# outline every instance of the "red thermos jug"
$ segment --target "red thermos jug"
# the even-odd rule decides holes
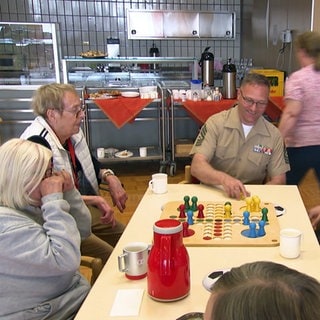
[[[147,275],[148,289],[148,293],[151,298],[160,301],[172,301],[179,300],[187,296],[190,290],[190,274],[189,255],[183,243],[182,225],[179,221],[172,219],[164,219],[156,222],[153,227],[154,235],[153,244],[150,251],[148,259],[148,270]]]

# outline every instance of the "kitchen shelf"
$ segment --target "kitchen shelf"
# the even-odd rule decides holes
[[[38,86],[43,84],[61,81],[60,76],[60,42],[58,24],[50,23],[29,23],[7,22],[0,22],[0,88],[7,88],[12,87],[16,89],[21,86]]]

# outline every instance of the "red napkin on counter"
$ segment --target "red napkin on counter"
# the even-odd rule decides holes
[[[119,97],[114,99],[94,99],[95,104],[100,108],[113,123],[117,128],[121,128],[121,127],[129,122],[134,120],[137,115],[143,109],[154,100],[152,99],[142,99],[138,97],[134,98]]]
[[[272,121],[277,121],[279,120],[282,113],[283,108],[284,110],[285,105],[284,101],[283,96],[272,96],[274,97],[269,97],[269,103],[266,110],[266,114],[270,117]]]
[[[188,100],[182,103],[185,109],[189,112],[191,116],[201,124],[202,124],[212,115],[222,111],[230,108],[236,104],[238,100],[230,99],[223,99],[219,101],[196,101]]]
[[[202,124],[212,115],[221,111],[229,109],[237,103],[237,99],[223,99],[219,101],[196,101],[188,100],[182,103],[185,109],[189,112],[191,116],[201,124]],[[284,106],[284,101],[282,95],[277,97],[269,97],[269,103],[266,109],[265,113],[270,117],[272,121],[277,121],[280,117],[285,105]]]

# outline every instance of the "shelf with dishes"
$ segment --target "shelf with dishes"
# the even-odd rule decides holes
[[[113,148],[105,148],[105,157],[101,158],[98,158],[99,162],[103,164],[105,163],[109,163],[133,161],[146,161],[161,160],[162,158],[162,151],[160,147],[152,146],[147,146],[146,149],[147,149],[146,156],[140,156],[139,147],[131,147],[127,149],[119,148],[121,149]]]

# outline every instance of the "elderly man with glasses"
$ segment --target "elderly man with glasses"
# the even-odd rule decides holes
[[[286,184],[286,178],[285,174],[290,168],[283,139],[278,129],[263,117],[264,112],[268,104],[270,84],[265,76],[249,72],[243,80],[238,91],[238,103],[235,107],[211,116],[202,127],[190,153],[193,157],[191,165],[191,174],[201,182],[208,185],[221,186],[230,197],[239,199],[251,195],[243,184]]]
[[[100,168],[99,162],[91,155],[83,133],[81,129],[81,123],[84,118],[84,109],[78,94],[73,85],[65,84],[54,84],[43,85],[35,91],[32,102],[33,110],[37,116],[30,126],[23,133],[20,138],[27,139],[31,137],[38,136],[38,143],[41,139],[45,140],[43,144],[49,144],[53,154],[53,163],[54,169],[59,171],[63,169],[70,173],[73,178],[75,185],[80,192],[84,201],[90,210],[92,218],[92,235],[81,243],[81,250],[83,255],[98,257],[105,263],[122,233],[124,229],[123,225],[115,220],[113,207],[99,194],[99,183],[103,181],[108,184],[113,203],[122,213],[125,208],[125,204],[127,199],[127,195],[121,183],[111,170]]]

